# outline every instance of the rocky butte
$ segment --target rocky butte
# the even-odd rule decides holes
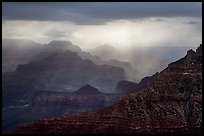
[[[168,65],[166,69],[157,74],[156,78],[149,84],[138,91],[133,92],[124,96],[115,104],[109,107],[98,110],[94,112],[90,112],[82,116],[78,116],[63,118],[56,118],[39,120],[31,124],[25,125],[18,128],[12,133],[121,133],[152,134],[179,133],[201,133],[202,119],[202,43],[196,51],[189,50],[185,56],[179,60]]]

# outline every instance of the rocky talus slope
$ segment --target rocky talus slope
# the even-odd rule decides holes
[[[123,96],[120,101],[112,106],[98,110],[94,112],[90,112],[81,116],[77,116],[64,118],[46,119],[35,122],[31,124],[19,127],[14,133],[136,133],[140,134],[159,133],[165,134],[166,133],[201,133],[202,117],[202,50],[202,44],[196,51],[190,50],[188,51],[186,56],[179,60],[168,65],[169,66],[158,74],[154,81],[138,91]]]

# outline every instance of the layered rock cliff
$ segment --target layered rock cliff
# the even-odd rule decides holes
[[[30,123],[36,120],[47,118],[67,117],[69,116],[76,115],[80,115],[84,113],[85,112],[93,111],[101,108],[109,106],[116,102],[119,98],[119,94],[113,94],[103,93],[98,90],[98,89],[93,87],[89,85],[85,85],[79,89],[74,92],[54,92],[46,90],[38,90],[33,97],[31,104],[27,103],[26,102],[21,100],[20,104],[17,100],[15,105],[13,104],[12,106],[8,106],[2,109],[3,124],[2,125],[3,131],[7,132],[13,130],[18,126],[26,123]]]

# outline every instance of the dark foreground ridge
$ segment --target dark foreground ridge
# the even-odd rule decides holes
[[[163,133],[161,134],[170,133],[184,133],[188,134],[195,133],[201,133],[202,117],[202,48],[202,44],[195,52],[190,49],[185,57],[173,63],[169,64],[169,66],[158,74],[156,78],[149,84],[139,91],[131,93],[122,97],[120,101],[112,106],[98,110],[94,112],[90,112],[85,115],[64,118],[46,119],[40,120],[28,125],[22,126],[15,130],[13,133],[126,133],[149,134],[153,133],[156,134]]]

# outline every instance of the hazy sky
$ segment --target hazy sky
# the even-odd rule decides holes
[[[183,3],[153,2],[155,3],[147,2],[143,3],[135,2],[131,3],[120,2],[122,3],[94,2],[78,3],[73,2],[59,3],[41,3],[43,2],[30,3],[21,2],[15,3],[6,3],[4,2],[2,6],[2,38],[17,38],[30,39],[36,41],[36,42],[47,43],[53,40],[67,40],[71,41],[82,48],[93,48],[99,45],[105,44],[109,44],[118,48],[123,49],[127,47],[171,46],[198,46],[202,41],[202,3],[196,2]]]

